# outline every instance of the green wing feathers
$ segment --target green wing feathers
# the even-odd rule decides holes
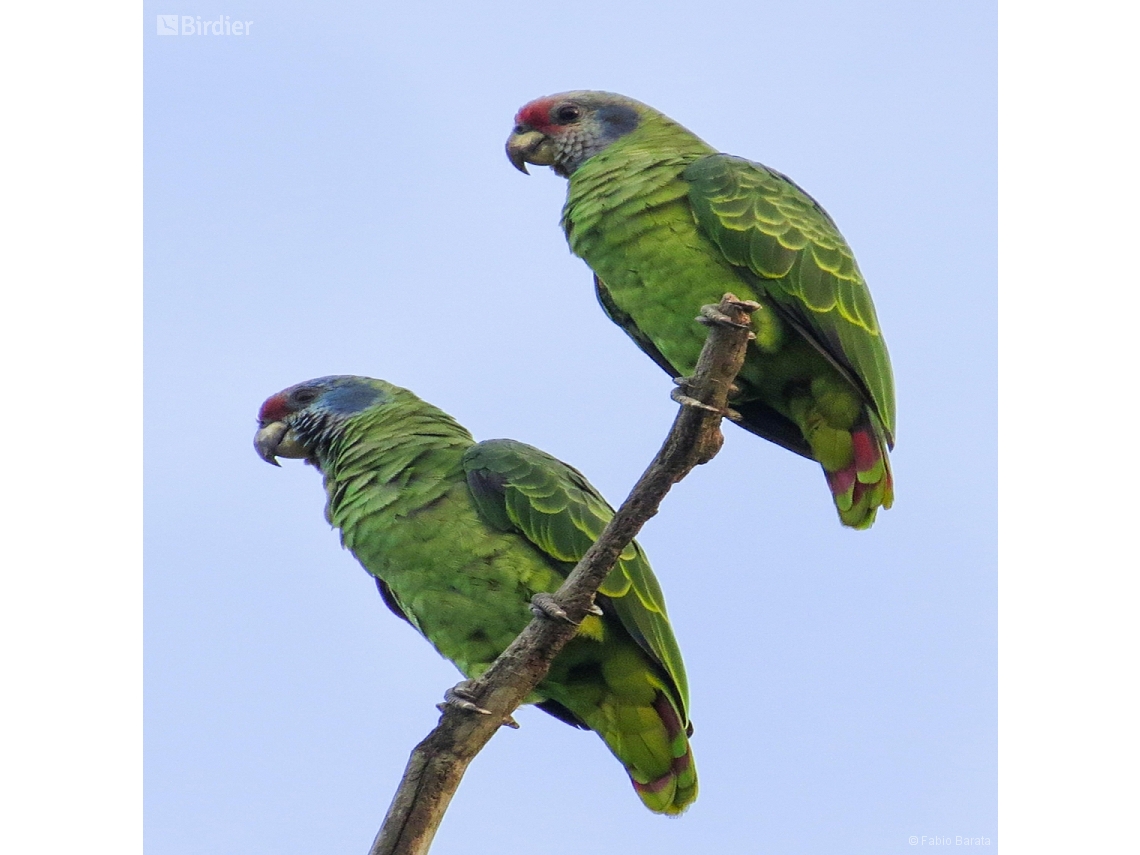
[[[788,408],[823,467],[841,520],[850,527],[867,528],[873,523],[877,508],[893,504],[893,483],[888,456],[895,430],[895,402],[892,369],[870,294],[852,252],[828,214],[794,182],[779,173],[745,159],[719,154],[697,159],[682,175],[690,186],[689,199],[698,227],[755,290],[772,301],[775,310],[838,371],[849,390],[821,375],[812,380],[811,389],[789,399]]]
[[[626,768],[640,797],[650,809],[667,814],[679,813],[696,798],[696,775],[688,742],[688,688],[680,652],[668,621],[661,589],[641,548],[634,541],[624,551],[600,589],[604,618],[587,617],[577,638],[558,658],[541,690],[597,731]],[[474,502],[486,520],[500,530],[517,532],[531,542],[565,575],[586,552],[614,514],[611,507],[578,471],[534,447],[509,440],[493,440],[474,445],[463,458]]]
[[[889,438],[895,430],[895,403],[890,363],[870,294],[853,254],[828,214],[790,179],[761,165],[741,158],[719,154],[699,159],[683,173],[690,186],[689,199],[699,226],[732,264],[751,273],[750,281],[783,308],[806,335],[866,394]]]

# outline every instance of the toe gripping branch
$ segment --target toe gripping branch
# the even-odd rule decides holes
[[[740,300],[730,293],[725,295],[719,305],[703,305],[695,321],[711,328],[710,335],[715,334],[716,327],[734,331],[741,330],[748,330],[745,343],[755,339],[755,335],[751,330],[751,314],[761,307],[756,301]],[[692,377],[677,377],[673,379],[677,387],[671,391],[671,400],[683,406],[693,408],[716,414],[734,421],[741,421],[741,414],[727,406],[719,407],[708,404],[691,394],[694,382]],[[727,390],[729,394],[739,390],[735,385],[731,384]]]
[[[552,594],[541,592],[536,594],[531,598],[530,610],[536,617],[565,622],[577,626],[581,623],[573,620],[557,601]],[[587,610],[587,614],[599,616],[603,615],[603,610],[594,602]]]
[[[444,701],[436,705],[437,709],[444,713],[450,707],[481,715],[492,715],[491,711],[479,706],[475,701],[476,697],[474,690],[474,680],[465,680],[446,690],[444,697]],[[519,729],[519,725],[512,715],[507,715],[501,724],[514,729]]]
[[[477,702],[479,698],[475,680],[465,680],[446,690],[443,701],[436,706],[442,713],[449,707],[480,715],[492,715],[491,711],[480,706]],[[574,622],[552,594],[540,591],[532,597],[530,608],[535,617],[579,626],[580,622]],[[596,603],[592,603],[587,611],[588,615],[603,616],[603,611]],[[516,729],[520,726],[509,714],[504,721],[504,725]]]

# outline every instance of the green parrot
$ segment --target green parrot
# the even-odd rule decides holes
[[[267,399],[260,409],[255,445],[260,457],[277,466],[276,457],[302,458],[322,472],[327,496],[326,515],[346,546],[373,577],[388,608],[410,623],[469,679],[480,676],[530,621],[533,608],[558,617],[548,593],[555,591],[611,518],[614,511],[578,471],[536,448],[510,440],[474,441],[469,432],[448,415],[406,390],[377,379],[332,375],[295,385]],[[697,778],[689,743],[688,688],[680,652],[667,617],[662,593],[642,549],[634,541],[624,551],[598,593],[596,613],[587,616],[528,701],[566,723],[596,731],[625,768],[640,799],[651,811],[677,815],[697,798]],[[447,699],[471,709],[460,688]]]
[[[895,406],[891,365],[870,295],[850,249],[824,208],[787,177],[756,162],[720,153],[680,125],[649,106],[615,93],[578,91],[536,99],[520,109],[506,147],[510,162],[525,173],[527,164],[547,165],[570,182],[561,222],[572,251],[591,267],[601,307],[658,365],[675,377],[692,374],[706,335],[693,317],[704,304],[716,304],[726,291],[761,304],[752,321],[754,336],[731,403],[745,429],[822,464],[841,522],[857,529],[871,526],[878,508],[892,506],[893,485],[887,452],[893,445]]]

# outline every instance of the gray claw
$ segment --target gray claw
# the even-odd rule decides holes
[[[540,592],[532,597],[530,608],[534,616],[561,621],[577,626],[579,624],[572,621],[566,611],[559,606],[550,593]],[[604,612],[596,603],[592,603],[587,610],[587,614],[598,616],[603,616]]]
[[[738,329],[750,329],[752,324],[737,322],[720,311],[717,305],[706,305],[701,307],[700,314],[696,319],[699,322],[706,325],[710,325],[714,324],[723,326],[727,326]]]
[[[673,401],[683,406],[687,406],[719,414],[723,412],[717,408],[691,397],[684,393],[685,383],[680,382],[677,389],[672,390],[670,396]],[[682,381],[686,378],[678,378]]]
[[[543,617],[553,620],[559,620],[568,623],[575,624],[549,593],[541,592],[536,594],[531,598],[530,608],[535,617]]]
[[[436,706],[441,711],[445,711],[447,707],[452,706],[468,711],[486,715],[491,715],[490,711],[476,705],[471,699],[470,687],[473,681],[465,680],[445,692],[444,701]]]

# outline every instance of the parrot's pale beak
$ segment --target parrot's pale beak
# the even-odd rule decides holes
[[[282,457],[295,459],[307,457],[308,452],[296,439],[291,433],[288,425],[284,422],[277,421],[270,423],[259,429],[255,436],[254,445],[259,456],[268,463],[279,467],[276,457]]]
[[[552,165],[555,161],[555,152],[553,143],[548,136],[537,130],[527,129],[523,126],[512,133],[506,144],[506,152],[509,160],[516,168],[525,174],[529,174],[525,164],[529,163],[536,165]]]

